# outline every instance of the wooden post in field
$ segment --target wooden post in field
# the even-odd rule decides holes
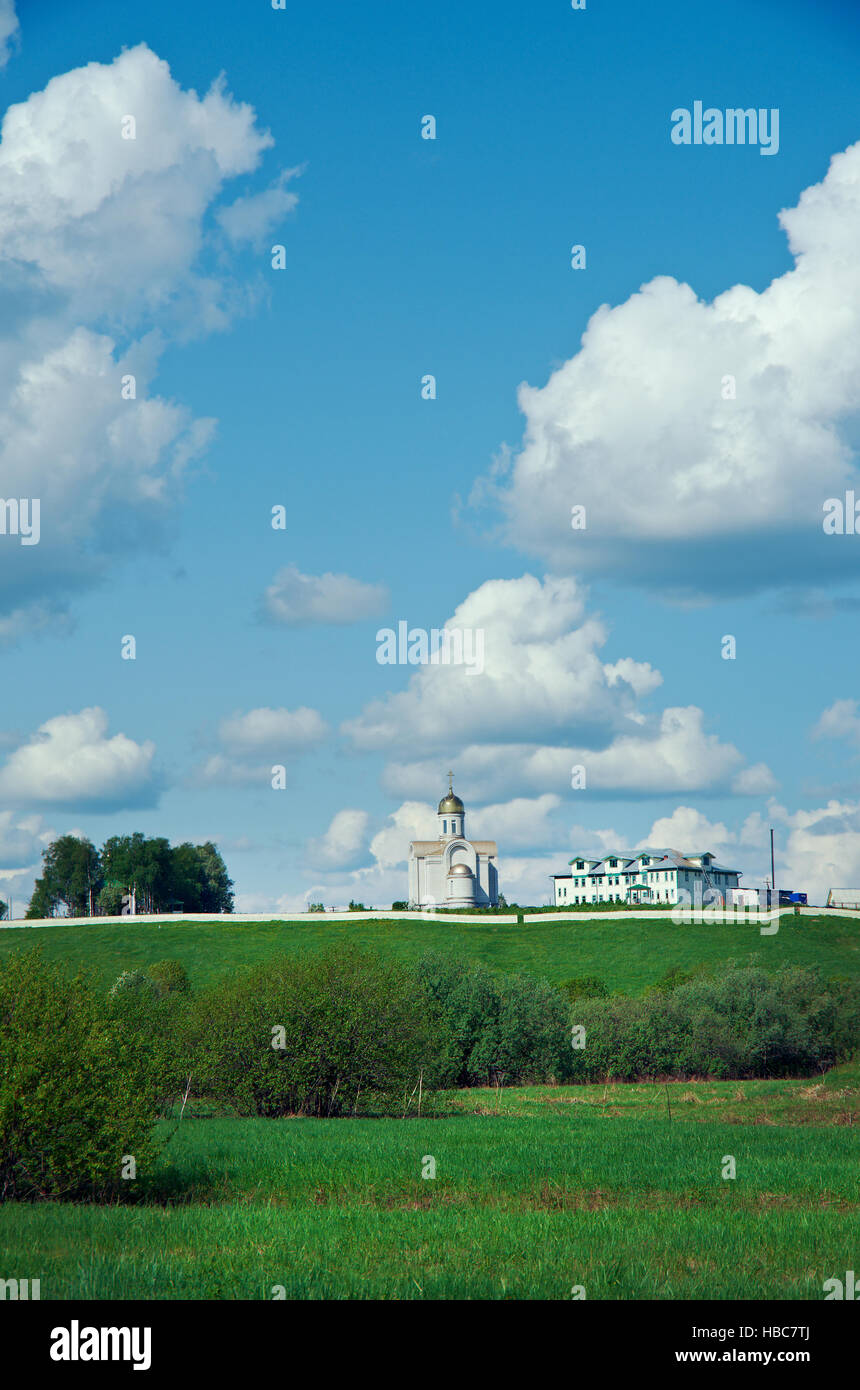
[[[180,1123],[183,1116],[185,1107],[189,1096],[192,1076],[189,1074],[180,1112],[179,1121]]]

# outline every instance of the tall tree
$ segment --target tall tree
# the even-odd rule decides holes
[[[197,845],[187,842],[173,848],[165,837],[148,837],[140,832],[107,838],[99,855],[92,844],[69,835],[59,838],[44,853],[43,874],[37,879],[27,914],[30,919],[54,916],[63,904],[71,915],[119,915],[133,904],[136,913],[159,913],[180,905],[185,912],[234,912],[233,884],[221,854],[213,842]]]
[[[216,846],[211,841],[199,846],[185,841],[172,849],[173,887],[175,898],[187,912],[217,912],[232,913],[234,903],[233,882],[229,877],[225,864]]]
[[[105,893],[104,902],[115,905],[118,889],[120,895],[133,895],[136,913],[156,912],[168,907],[171,896],[171,853],[168,840],[163,837],[148,838],[139,831],[129,835],[110,837],[103,846],[101,856],[103,876],[109,891]]]
[[[100,857],[95,847],[89,840],[65,834],[52,843],[43,853],[42,874],[36,881],[26,917],[35,918],[55,915],[58,907],[66,907],[66,915],[79,917],[92,915],[102,882]]]
[[[232,913],[234,909],[234,882],[229,876],[223,858],[214,843],[206,842],[195,847],[203,872],[205,883],[202,911]]]

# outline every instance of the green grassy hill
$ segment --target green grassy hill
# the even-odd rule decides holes
[[[855,1182],[860,1064],[855,1060],[817,1078],[479,1089],[427,1096],[422,1117],[336,1120],[213,1117],[208,1100],[192,1101],[181,1125],[175,1118],[159,1125],[165,1146],[132,1203],[0,1203],[0,1239],[9,1267],[41,1280],[41,1298],[271,1299],[275,1285],[290,1299],[568,1299],[580,1284],[590,1299],[822,1299],[825,1281],[854,1268],[860,1203]],[[559,981],[577,974],[597,974],[613,987],[638,992],[673,967],[755,960],[769,970],[785,963],[819,964],[827,974],[855,976],[860,966],[860,919],[789,916],[771,937],[750,926],[676,926],[667,920],[502,925],[431,922],[335,922],[68,926],[0,931],[0,960],[16,947],[41,942],[48,957],[92,965],[107,985],[121,970],[169,956],[183,961],[195,985],[278,951],[305,953],[353,939],[405,960],[430,947]],[[722,1174],[726,1154],[737,1159],[731,1182]],[[428,1154],[437,1164],[435,1179],[423,1173]]]
[[[784,915],[776,935],[763,936],[755,925],[676,925],[667,919],[562,923],[551,920],[531,925],[459,924],[431,921],[305,921],[293,923],[203,924],[170,920],[162,925],[121,924],[0,930],[0,961],[13,949],[40,942],[49,958],[92,967],[107,984],[122,971],[168,957],[182,961],[196,987],[240,965],[257,962],[277,953],[308,953],[350,940],[406,961],[429,949],[451,951],[501,970],[535,974],[557,982],[582,974],[597,974],[610,988],[635,993],[658,980],[672,967],[689,968],[702,962],[717,970],[730,961],[775,969],[784,964],[818,965],[826,974],[856,978],[860,970],[860,918]]]

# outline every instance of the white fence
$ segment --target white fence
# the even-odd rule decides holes
[[[124,915],[120,916],[64,917],[0,922],[1,928],[25,928],[32,927],[152,924],[163,925],[187,922],[229,925],[272,922],[285,924],[342,921],[395,920],[439,921],[463,923],[473,923],[488,920],[495,924],[517,924],[517,915],[493,915],[486,918],[476,915],[459,915],[445,911],[371,911],[275,914],[210,914],[188,913]]]
[[[283,924],[381,920],[396,921],[431,921],[472,925],[516,925],[519,920],[516,915],[478,914],[456,914],[445,910],[403,911],[370,910],[319,913],[263,914],[141,914],[136,916],[62,917],[44,919],[1,921],[0,927],[5,929],[108,925],[165,925],[186,922],[231,925],[272,922]],[[647,908],[619,910],[525,913],[521,921],[527,925],[553,922],[571,924],[584,921],[671,920],[682,923],[688,920],[701,923],[774,921],[782,915],[821,915],[859,918],[860,909],[784,906],[761,910],[728,906],[722,907],[687,908],[667,904],[664,909]]]

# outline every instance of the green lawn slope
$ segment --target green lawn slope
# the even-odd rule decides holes
[[[558,982],[583,974],[598,975],[612,989],[636,993],[661,978],[670,967],[689,968],[701,962],[717,970],[731,961],[774,969],[786,964],[818,965],[828,975],[856,978],[860,970],[860,918],[783,915],[775,935],[762,935],[756,925],[676,925],[666,918],[623,921],[543,922],[529,925],[457,924],[433,921],[304,921],[292,923],[190,923],[171,919],[162,925],[121,924],[0,930],[0,961],[14,949],[40,942],[48,958],[90,966],[108,984],[122,971],[165,958],[180,959],[196,987],[236,967],[260,961],[276,953],[302,954],[353,941],[401,960],[412,960],[428,949],[446,950],[504,971],[530,973]]]

